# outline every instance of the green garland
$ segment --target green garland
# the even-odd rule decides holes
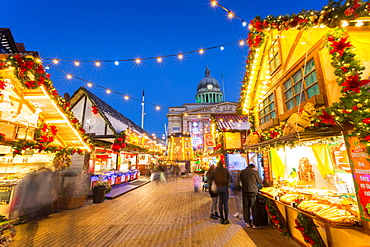
[[[312,219],[306,216],[300,212],[299,211],[297,217],[295,220],[296,225],[295,228],[300,231],[303,237],[305,242],[309,244],[313,247],[324,247],[326,246],[323,241],[317,229],[317,227],[314,223]]]
[[[275,204],[272,200],[267,198],[266,203],[266,209],[270,219],[274,226],[278,228],[277,229],[280,233],[282,235],[286,237],[291,238],[291,234],[285,221],[282,217]]]
[[[331,125],[337,125],[342,126],[347,123],[353,124],[354,134],[359,138],[361,142],[366,144],[366,152],[370,155],[370,86],[370,80],[361,80],[361,77],[365,68],[354,52],[351,44],[347,37],[343,37],[346,29],[336,28],[333,32],[327,35],[327,42],[326,46],[329,48],[332,59],[332,65],[335,69],[334,73],[337,77],[337,82],[341,87],[341,91],[343,95],[338,102],[333,103],[333,105],[323,110],[317,115],[316,126]]]

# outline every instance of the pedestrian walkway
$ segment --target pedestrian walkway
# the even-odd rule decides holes
[[[10,246],[32,246],[36,247],[71,246],[92,246],[96,247],[103,246],[134,246],[145,247],[190,246],[213,247],[223,246],[238,247],[298,247],[293,241],[283,237],[273,227],[267,226],[258,230],[243,227],[242,221],[230,217],[231,224],[222,226],[218,221],[209,218],[210,198],[208,192],[199,192],[195,193],[190,178],[170,179],[167,183],[149,183],[139,187],[114,199],[95,204],[91,202],[80,208],[73,210],[68,210],[53,214],[49,218],[37,222],[24,224],[16,226],[17,234]],[[230,216],[235,212],[234,200],[230,200]]]
[[[106,198],[108,199],[112,199],[117,197],[130,191],[146,184],[150,182],[150,179],[147,177],[140,177],[139,179],[128,182],[129,183],[124,183],[112,186],[112,190],[108,193],[106,194]]]

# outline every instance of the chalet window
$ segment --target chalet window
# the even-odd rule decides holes
[[[296,106],[297,106],[316,95],[320,94],[319,86],[314,61],[312,58],[306,65],[305,71],[304,66],[301,68],[282,85],[284,85],[284,89],[285,103],[288,111]],[[304,75],[304,81],[303,78],[303,73]]]
[[[261,125],[269,121],[274,118],[276,118],[276,114],[274,94],[272,92],[260,105],[259,117]]]
[[[279,51],[278,40],[275,40],[272,44],[269,50],[268,51],[268,60],[269,66],[271,73],[281,64]]]

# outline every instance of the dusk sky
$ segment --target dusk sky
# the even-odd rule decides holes
[[[167,121],[168,107],[179,106],[185,103],[195,103],[195,96],[198,83],[204,76],[206,65],[210,69],[212,77],[218,80],[222,87],[221,73],[224,75],[224,91],[227,101],[234,102],[238,101],[245,69],[245,61],[248,51],[247,46],[239,47],[238,41],[247,37],[248,30],[239,19],[228,20],[225,12],[221,7],[211,8],[209,0],[144,0],[140,1],[108,0],[65,0],[61,1],[31,0],[3,0],[1,28],[10,28],[16,42],[23,43],[28,51],[38,51],[42,58],[54,58],[70,60],[102,61],[107,60],[113,61],[104,63],[98,68],[91,62],[82,62],[78,68],[70,61],[60,61],[59,66],[50,66],[48,72],[61,97],[67,92],[71,95],[81,86],[87,86],[85,81],[74,78],[69,81],[61,70],[114,91],[139,99],[145,89],[145,101],[149,103],[145,105],[145,116],[144,129],[160,137],[164,132],[164,125]],[[297,13],[303,10],[321,10],[327,1],[314,0],[310,1],[282,0],[253,1],[243,0],[220,0],[220,4],[248,22],[256,16],[279,15]],[[139,101],[133,100],[125,101],[121,95],[115,93],[107,94],[103,88],[93,87],[91,91],[140,126],[141,120],[141,106]],[[176,54],[204,49],[224,45],[224,51],[217,48],[208,50],[202,55],[195,53],[186,54],[183,60],[179,61],[176,56],[166,58],[159,64],[155,59],[145,60],[139,65],[132,61],[124,61],[115,66],[114,61],[138,58],[146,58]],[[152,104],[159,105],[163,108],[158,112]],[[43,60],[47,64],[50,60]]]

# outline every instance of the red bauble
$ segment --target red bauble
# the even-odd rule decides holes
[[[121,143],[120,146],[121,148],[125,148],[126,147],[126,143]]]
[[[366,119],[362,119],[362,122],[366,124],[370,124],[370,118],[364,118]]]
[[[123,138],[122,137],[118,137],[117,140],[118,142],[122,142],[123,140]]]
[[[121,148],[120,144],[116,143],[113,143],[111,147],[112,150],[115,151],[119,151]]]

